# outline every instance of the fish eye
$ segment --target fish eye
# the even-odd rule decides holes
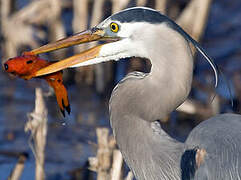
[[[112,22],[110,25],[110,27],[111,31],[117,33],[119,31],[119,27],[117,23]]]
[[[5,63],[4,66],[4,67],[7,72],[8,68],[8,64]]]

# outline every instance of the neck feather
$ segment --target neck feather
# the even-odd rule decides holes
[[[184,152],[184,144],[178,142],[171,138],[159,125],[156,120],[162,116],[164,112],[161,112],[161,98],[157,95],[162,93],[156,88],[158,88],[157,84],[150,83],[146,84],[142,81],[147,81],[149,77],[139,73],[138,77],[133,74],[126,77],[123,82],[118,85],[113,92],[110,102],[110,120],[114,135],[118,145],[128,165],[134,173],[138,180],[152,180],[157,179],[157,174],[159,179],[179,179],[181,175],[180,165],[182,153]],[[153,91],[151,92],[147,92],[142,84],[144,84]],[[149,97],[150,99],[141,98],[144,97]],[[154,106],[156,99],[158,103]]]
[[[177,141],[173,139],[163,130],[161,128],[158,121],[151,122],[144,120],[139,117],[123,113],[119,113],[112,109],[111,114],[111,123],[114,135],[117,142],[119,148],[126,162],[138,180],[143,180],[170,179],[175,180],[180,179],[181,175],[180,162],[181,164],[181,158],[185,148],[184,144]],[[114,108],[114,104],[112,104],[110,109]]]
[[[111,123],[114,135],[125,160],[136,176],[138,180],[171,179],[180,179],[181,174],[180,166],[181,156],[185,149],[184,144],[178,142],[173,139],[156,124],[156,120],[166,117],[171,112],[185,100],[191,88],[193,61],[191,52],[189,46],[186,41],[174,31],[170,32],[170,28],[164,29],[164,32],[160,32],[158,39],[164,39],[157,47],[149,51],[149,58],[152,64],[152,68],[150,73],[146,75],[142,73],[135,73],[127,76],[113,91],[110,102],[110,107]],[[169,36],[174,36],[171,38],[166,38]],[[166,31],[169,31],[167,36]]]

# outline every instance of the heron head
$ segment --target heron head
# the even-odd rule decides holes
[[[137,7],[124,10],[109,17],[96,26],[90,29],[52,43],[43,46],[33,50],[30,53],[35,55],[79,44],[86,43],[94,41],[105,41],[105,42],[66,59],[59,61],[48,66],[36,72],[36,76],[40,76],[51,73],[70,67],[76,67],[89,65],[112,60],[118,60],[122,58],[131,57],[135,56],[140,57],[148,58],[148,51],[145,50],[145,45],[147,40],[151,37],[153,33],[148,31],[149,27],[153,25],[160,24],[168,19],[157,11],[149,8]]]
[[[176,45],[177,43],[175,39],[182,36],[185,40],[192,43],[211,65],[214,71],[216,80],[215,86],[217,86],[218,78],[218,74],[216,65],[198,43],[194,40],[173,21],[163,15],[158,11],[144,7],[136,7],[134,8],[130,8],[117,13],[109,17],[96,26],[88,30],[76,34],[33,50],[30,53],[35,55],[79,44],[95,41],[105,41],[105,42],[66,59],[54,63],[36,72],[36,76],[40,76],[55,72],[70,67],[76,67],[89,65],[114,60],[118,60],[122,58],[133,57],[140,57],[149,59],[152,53],[158,54],[153,50],[157,48],[151,48],[158,44],[162,44],[161,48],[162,52],[172,49],[175,50],[172,45]],[[158,35],[162,34],[161,39]],[[171,40],[174,42],[170,45]],[[174,36],[170,36],[171,32]]]

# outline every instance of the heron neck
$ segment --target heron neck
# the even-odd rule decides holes
[[[146,102],[150,102],[150,109],[155,109],[159,112],[152,113],[156,115],[155,117],[144,118],[151,121],[162,118],[169,115],[173,111],[181,104],[185,101],[189,93],[190,92],[193,74],[193,58],[191,50],[189,45],[187,41],[178,33],[174,31],[169,28],[162,28],[163,32],[159,33],[157,39],[161,39],[161,41],[157,47],[149,50],[149,58],[151,62],[152,66],[151,70],[148,76],[142,80],[143,85],[141,86],[146,86],[145,91],[147,97],[145,100],[152,99]]]
[[[135,175],[138,180],[152,180],[157,179],[156,174],[160,175],[159,179],[180,179],[181,173],[180,167],[182,152],[183,154],[185,148],[183,144],[171,138],[159,125],[155,120],[160,119],[166,115],[162,110],[160,105],[162,104],[162,96],[157,94],[162,94],[158,83],[151,83],[150,78],[155,78],[154,74],[142,78],[130,75],[114,89],[110,102],[110,119],[113,132],[119,148],[123,155],[125,160]],[[168,172],[172,171],[172,173]]]
[[[138,117],[121,113],[115,114],[115,111],[111,113],[111,123],[114,135],[118,146],[126,162],[138,180],[143,180],[170,179],[175,180],[180,179],[181,175],[181,171],[180,167],[182,155],[185,149],[185,147],[183,143],[178,142],[170,137],[164,130],[162,130],[158,122],[151,122],[141,119]]]
[[[152,65],[151,72],[147,75],[140,73],[135,73],[127,76],[113,91],[110,102],[110,118],[113,131],[116,140],[125,160],[134,173],[138,180],[171,179],[180,179],[180,165],[181,157],[185,149],[184,144],[176,141],[169,136],[161,127],[156,124],[156,120],[161,119],[167,116],[181,104],[187,97],[191,88],[193,61],[189,45],[186,40],[175,32],[171,31],[167,28],[164,32],[160,33],[156,39],[162,39],[159,45],[149,50],[149,58]],[[174,38],[167,39],[170,35]],[[159,177],[153,177],[157,175]]]

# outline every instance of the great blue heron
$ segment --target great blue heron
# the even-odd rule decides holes
[[[241,116],[233,114],[225,114],[216,116],[201,123],[193,129],[184,143],[179,142],[169,136],[161,127],[158,120],[165,117],[179,106],[187,97],[190,91],[193,72],[193,57],[189,45],[190,42],[199,50],[209,62],[213,68],[217,79],[217,72],[214,64],[197,42],[195,41],[176,24],[171,20],[157,11],[149,8],[139,7],[124,10],[111,16],[92,29],[41,47],[32,51],[33,55],[77,44],[98,40],[107,40],[108,43],[96,46],[79,54],[58,62],[39,71],[36,75],[38,76],[57,71],[69,67],[76,67],[89,65],[134,56],[141,57],[149,59],[152,65],[150,73],[135,72],[128,75],[115,87],[112,93],[109,106],[111,124],[116,141],[121,152],[126,162],[138,180],[155,180],[166,179],[170,180],[183,179],[213,179],[226,180],[231,179],[236,180],[241,179]]]

